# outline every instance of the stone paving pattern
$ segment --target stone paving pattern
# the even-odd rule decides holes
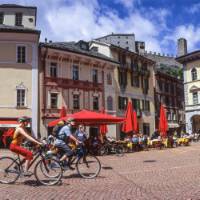
[[[27,199],[47,200],[63,199],[70,200],[141,200],[171,200],[175,199],[180,200],[195,200],[200,199],[200,143],[194,143],[188,147],[181,147],[173,149],[157,150],[153,150],[126,154],[122,157],[112,156],[99,157],[102,163],[102,170],[98,178],[91,180],[83,179],[79,177],[73,172],[65,172],[63,179],[61,184],[56,186],[38,186],[34,178],[35,177],[19,179],[17,183],[13,185],[6,185],[0,184],[0,199],[5,200],[23,200]],[[0,150],[0,156],[8,153]]]

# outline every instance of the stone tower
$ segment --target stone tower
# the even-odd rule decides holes
[[[184,55],[187,54],[187,40],[184,38],[179,38],[177,44],[177,56],[179,57]]]

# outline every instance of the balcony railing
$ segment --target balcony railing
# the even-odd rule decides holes
[[[52,83],[56,83],[59,87],[76,88],[91,90],[96,89],[94,90],[102,91],[103,89],[103,84],[101,83],[96,83],[87,81],[79,80],[66,79],[62,78],[45,77],[45,85],[48,85]]]

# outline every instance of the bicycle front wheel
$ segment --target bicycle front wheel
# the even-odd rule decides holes
[[[95,156],[91,155],[88,155],[81,157],[77,160],[76,167],[78,173],[81,177],[89,179],[97,177],[100,172],[101,168],[101,165],[99,159]]]
[[[62,168],[60,164],[57,160],[50,158],[48,159],[43,159],[39,160],[35,167],[34,174],[38,182],[44,185],[54,185],[58,183],[61,180],[63,172]]]
[[[20,174],[20,167],[19,165],[13,158],[9,157],[0,157],[0,183],[8,184],[12,184],[13,183],[19,178]]]

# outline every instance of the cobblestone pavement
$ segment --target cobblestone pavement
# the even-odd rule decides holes
[[[122,157],[112,156],[108,156],[100,157],[102,165],[102,170],[98,178],[90,180],[79,178],[75,173],[65,172],[62,183],[61,185],[53,186],[38,186],[35,181],[34,177],[23,179],[21,178],[15,185],[6,185],[0,184],[0,199],[6,200],[16,199],[14,200],[22,199],[53,200],[57,199],[76,200],[130,200],[134,199],[171,200],[175,199],[186,200],[195,200],[200,199],[200,143],[194,143],[188,147],[181,147],[173,149],[155,150],[127,154]],[[0,150],[0,156],[8,153]]]

